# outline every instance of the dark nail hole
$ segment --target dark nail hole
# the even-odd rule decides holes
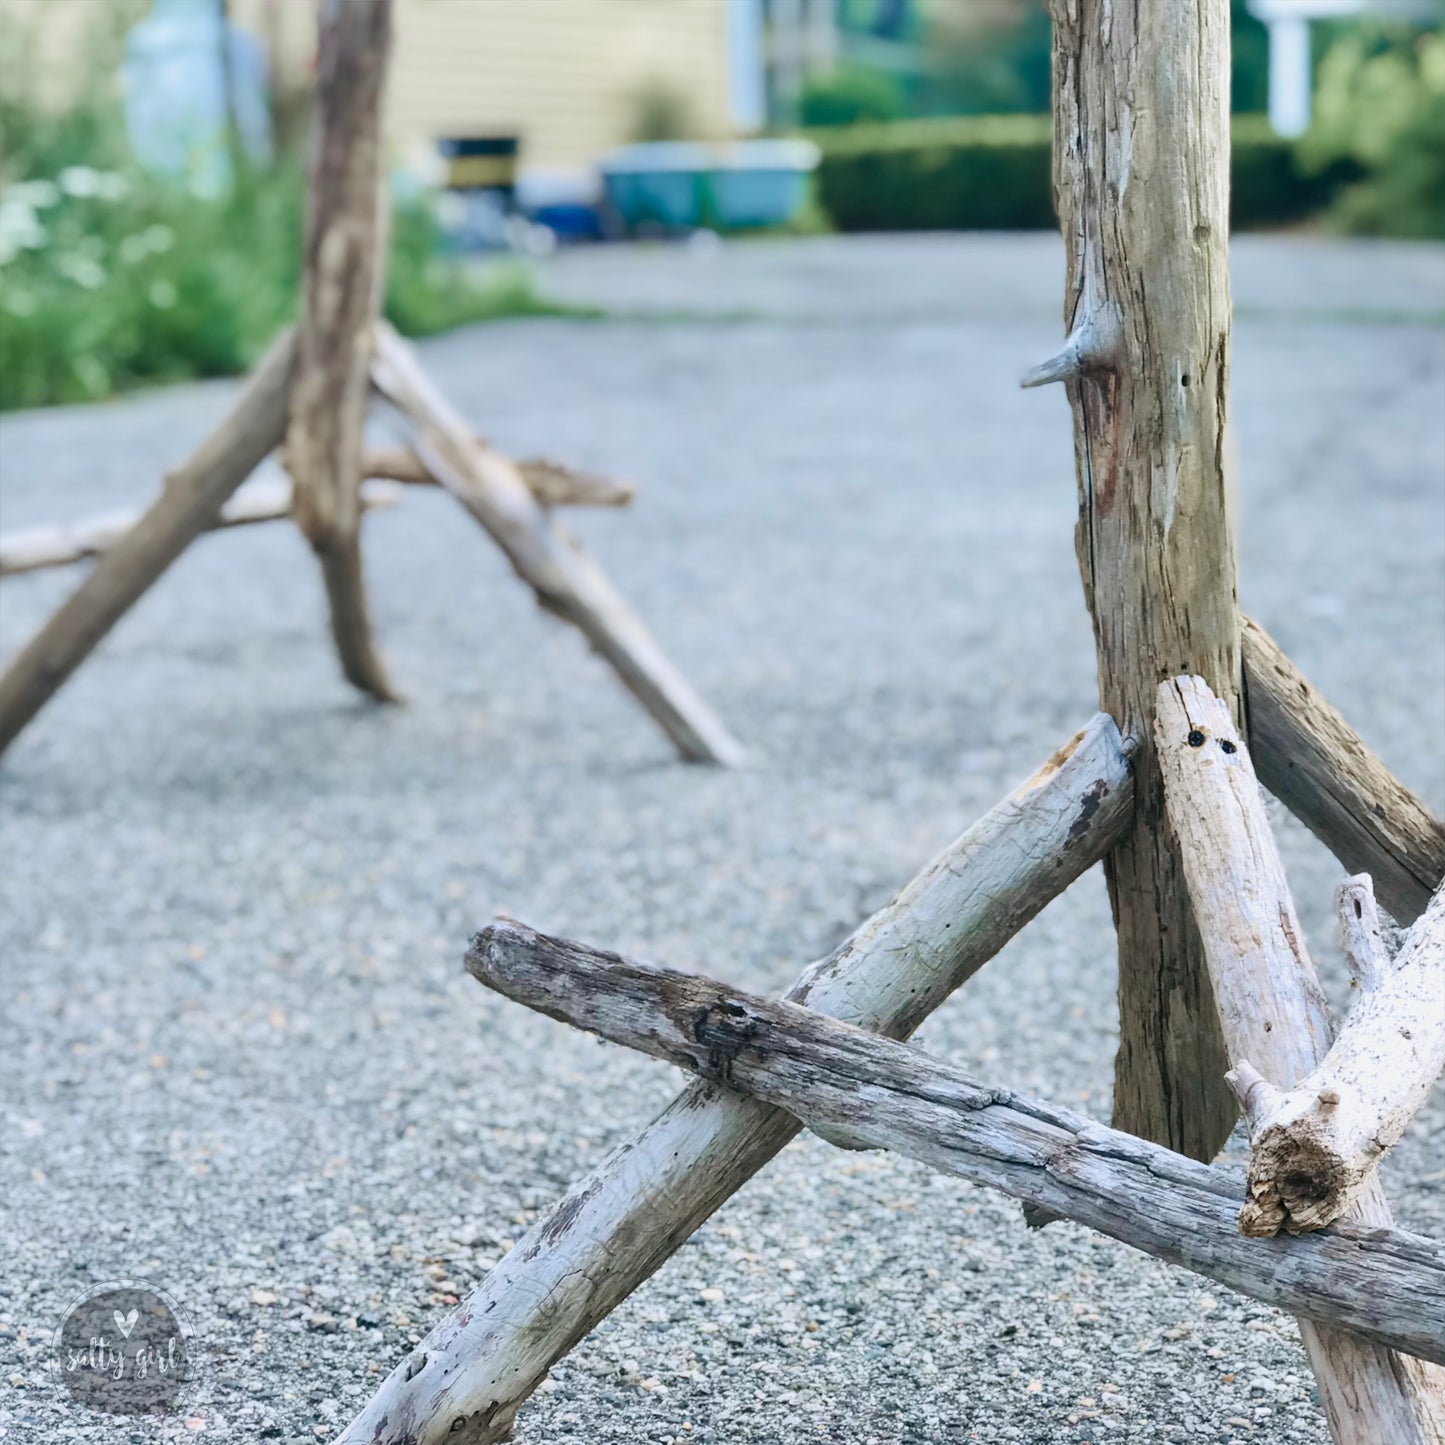
[[[1190,377],[1187,373],[1182,375],[1181,382],[1182,387],[1187,388],[1190,384]]]
[[[1357,919],[1362,918],[1362,905],[1359,899],[1354,899],[1354,909]]]
[[[1221,748],[1224,753],[1229,754],[1234,754],[1237,750],[1236,745],[1227,738],[1221,741]]]
[[[1195,748],[1202,747],[1206,739],[1204,733],[1196,729],[1189,731],[1187,738],[1188,745]]]

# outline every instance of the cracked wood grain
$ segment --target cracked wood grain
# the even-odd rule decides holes
[[[389,1377],[340,1439],[347,1445],[488,1445],[505,1437],[517,1411],[555,1363],[666,1261],[699,1226],[796,1134],[800,1125],[786,1111],[699,1081],[573,1188]],[[1128,757],[1113,721],[1101,714],[1030,778],[969,829],[833,953],[804,971],[787,995],[794,1003],[897,1038],[905,1037],[1054,897],[1103,856],[1128,822],[1133,797]]]
[[[1166,4],[1118,4],[1111,0],[1053,0],[1054,186],[1067,253],[1064,351],[1026,378],[1027,385],[1064,381],[1073,413],[1080,510],[1075,542],[1097,644],[1100,706],[1137,740],[1135,820],[1105,865],[1118,934],[1120,1037],[1114,1085],[1114,1124],[1205,1160],[1214,1156],[1235,1120],[1204,959],[1175,845],[1166,828],[1152,729],[1156,686],[1181,670],[1200,674],[1236,709],[1240,669],[1235,556],[1228,515],[1224,447],[1231,313],[1227,260],[1229,0],[1172,0]]]
[[[1016,1091],[986,1084],[917,1050],[825,1017],[789,1001],[769,1002],[700,976],[661,968],[504,921],[482,930],[467,953],[467,969],[484,985],[533,1010],[688,1069],[713,1083],[756,1095],[855,1148],[889,1149],[1080,1223],[1261,1300],[1389,1347],[1445,1362],[1445,1245],[1401,1231],[1368,1229],[1265,1242],[1243,1238],[1233,1224],[1244,1189],[1238,1171],[1208,1166]]]
[[[1330,1046],[1330,1025],[1324,997],[1297,918],[1249,754],[1228,707],[1212,694],[1204,679],[1185,676],[1166,681],[1158,689],[1156,741],[1162,765],[1169,821],[1177,836],[1203,940],[1224,1037],[1234,1060],[1247,1061],[1273,1086],[1290,1090],[1320,1064]],[[1303,1317],[1300,1333],[1316,1377],[1326,1417],[1337,1445],[1438,1445],[1445,1436],[1445,1372]],[[1377,1180],[1369,1181],[1343,1219],[1364,1228],[1391,1228],[1391,1212]],[[1244,1228],[1255,1229],[1258,1201],[1250,1199],[1240,1217]]]

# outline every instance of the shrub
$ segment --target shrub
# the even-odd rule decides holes
[[[998,229],[1047,229],[1056,226],[1052,197],[1050,119],[1044,115],[1017,115],[913,121],[814,134],[824,152],[818,175],[819,199],[839,230]],[[1241,117],[1234,123],[1231,222],[1236,229],[1292,223],[1325,207],[1348,173],[1337,164],[1313,173],[1302,167],[1294,144],[1273,134],[1263,117]]]
[[[1329,218],[1341,228],[1359,232],[1414,237],[1445,238],[1445,35],[1361,27],[1335,42],[1321,62],[1313,128],[1301,145],[1306,164],[1321,173],[1349,169],[1353,183],[1341,189]]]
[[[805,127],[836,127],[899,119],[905,112],[905,102],[897,81],[881,72],[854,64],[840,66],[826,75],[809,79],[799,100],[799,121]]]
[[[819,132],[814,136],[824,150],[818,173],[818,198],[841,231],[937,229],[1036,229],[1054,226],[1050,165],[1051,123],[1047,117],[1021,115],[918,120],[878,126],[858,126],[841,133]]]
[[[71,165],[57,175],[8,186],[0,199],[0,409],[91,400],[146,384],[243,372],[254,363],[276,332],[297,315],[304,189],[298,166],[242,176],[227,196],[209,199],[135,173]],[[440,234],[424,199],[398,205],[394,215],[385,311],[403,334],[422,335],[473,321],[557,310],[537,297],[527,274],[514,268],[480,270],[440,254]]]

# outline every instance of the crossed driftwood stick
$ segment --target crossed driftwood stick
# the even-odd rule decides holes
[[[1096,639],[1101,715],[1029,782],[993,810],[774,1008],[700,980],[681,980],[509,927],[483,936],[470,958],[480,977],[625,1042],[652,1041],[704,1077],[565,1196],[393,1373],[343,1436],[348,1445],[494,1442],[556,1361],[647,1277],[807,1121],[840,1143],[894,1146],[1025,1198],[1036,1218],[1075,1217],[1295,1311],[1337,1445],[1443,1445],[1441,1245],[1395,1232],[1373,1169],[1439,1071],[1440,901],[1430,902],[1445,873],[1445,829],[1390,774],[1239,606],[1225,451],[1231,316],[1228,270],[1228,0],[1118,7],[1107,0],[1052,0],[1056,195],[1067,256],[1064,347],[1025,381],[1064,383],[1072,411],[1079,499],[1078,559]],[[804,1016],[806,1011],[900,1040],[1080,872],[1103,861],[1118,935],[1120,1045],[1115,1070],[1113,1132]],[[1392,964],[1369,928],[1369,891],[1357,877],[1343,897],[1365,991],[1333,1050],[1323,1004],[1263,812],[1260,783],[1294,811],[1400,922],[1417,926]],[[1259,1134],[1247,1183],[1208,1167],[1240,1112],[1225,1073],[1245,1096]]]

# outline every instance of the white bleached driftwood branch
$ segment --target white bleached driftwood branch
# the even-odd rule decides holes
[[[1445,1245],[1396,1230],[1260,1243],[1241,1237],[1233,1223],[1244,1186],[1236,1172],[1203,1164],[1015,1091],[990,1085],[922,1052],[826,1018],[790,1002],[771,1003],[699,976],[664,969],[501,921],[480,933],[466,956],[469,972],[487,987],[556,1019],[685,1067],[709,1080],[758,1095],[852,1147],[890,1149],[1088,1226],[1165,1261],[1194,1270],[1249,1296],[1435,1361],[1445,1361]]]
[[[798,1122],[780,1108],[696,1081],[661,1115],[570,1189],[453,1312],[396,1368],[341,1438],[345,1445],[487,1445],[506,1436],[517,1410],[556,1362],[648,1277],[718,1208],[798,1132]],[[1130,768],[1116,725],[1102,713],[1036,773],[953,843],[884,908],[830,955],[804,972],[787,996],[817,1011],[893,1037],[905,1037],[1051,900],[1103,855],[1129,823],[1133,792]]]
[[[1348,881],[1339,891],[1342,931],[1359,990],[1336,1039],[1319,1065],[1254,1119],[1249,1179],[1261,1223],[1296,1233],[1321,1228],[1341,1217],[1369,1182],[1385,1152],[1397,1142],[1445,1068],[1445,889],[1440,890],[1409,932],[1397,956],[1391,961],[1381,934],[1369,878],[1363,875]]]
[[[1265,1082],[1284,1092],[1298,1084],[1323,1060],[1330,1045],[1330,1024],[1322,990],[1307,950],[1249,756],[1229,710],[1199,677],[1176,677],[1158,686],[1156,736],[1169,822],[1175,830],[1227,1047],[1233,1060],[1249,1062]],[[1445,1372],[1305,1317],[1298,1326],[1320,1389],[1321,1402],[1337,1445],[1438,1445],[1445,1433]],[[1342,1220],[1364,1228],[1390,1228],[1392,1215],[1377,1180],[1368,1181]],[[1283,1224],[1283,1211],[1267,1193],[1255,1198],[1252,1190],[1239,1219],[1243,1234],[1270,1236]],[[1242,1066],[1234,1071],[1257,1117],[1274,1099]]]

